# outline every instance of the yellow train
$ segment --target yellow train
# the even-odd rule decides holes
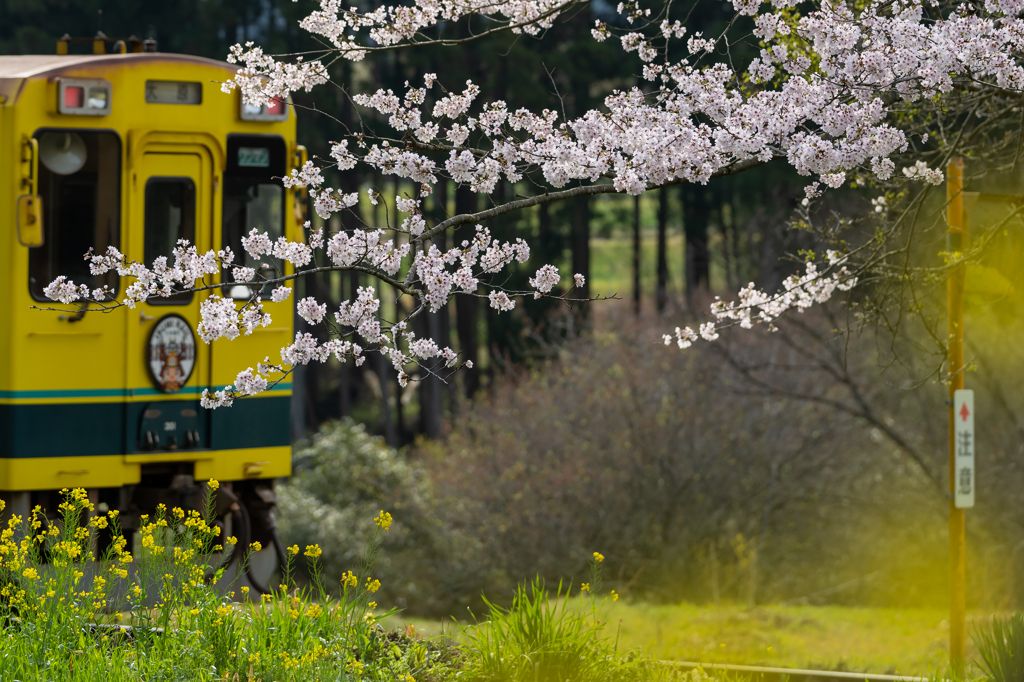
[[[284,102],[254,109],[219,89],[236,67],[208,59],[156,52],[151,43],[119,43],[109,55],[109,42],[98,35],[93,55],[68,55],[65,40],[53,56],[0,56],[0,273],[5,279],[0,291],[0,489],[9,513],[26,513],[37,504],[56,509],[56,490],[83,487],[100,509],[120,509],[126,528],[158,504],[188,504],[202,481],[213,477],[226,484],[228,503],[239,502],[251,512],[254,539],[266,536],[267,512],[273,508],[273,478],[290,474],[290,385],[281,385],[264,396],[238,401],[231,408],[208,411],[199,406],[201,390],[230,384],[238,370],[278,351],[293,338],[293,303],[265,303],[275,322],[247,337],[206,345],[194,335],[202,294],[157,300],[105,314],[86,307],[64,314],[33,309],[47,304],[42,288],[59,275],[123,292],[129,281],[116,275],[91,276],[82,254],[114,244],[130,259],[150,263],[184,237],[203,250],[230,245],[240,262],[245,256],[239,239],[252,228],[301,239],[301,200],[278,179],[301,162],[305,152],[296,142],[296,119]],[[224,281],[224,295],[248,296],[247,288]]]

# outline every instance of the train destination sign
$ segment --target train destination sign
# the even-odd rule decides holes
[[[963,389],[954,391],[954,428],[953,432],[955,456],[954,475],[954,504],[956,508],[973,508],[975,501],[975,489],[976,485],[975,462],[974,394],[972,389]]]
[[[152,380],[159,390],[166,393],[174,393],[179,391],[189,379],[194,366],[196,355],[196,343],[190,324],[182,317],[176,314],[169,314],[160,319],[154,327],[150,335],[148,345],[148,363]]]
[[[265,168],[270,166],[270,153],[268,148],[258,147],[240,147],[238,150],[238,167],[248,167]]]

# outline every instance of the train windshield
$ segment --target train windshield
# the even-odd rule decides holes
[[[279,178],[285,175],[285,144],[282,138],[274,136],[254,136],[230,135],[228,139],[228,162],[224,177],[223,214],[223,243],[234,251],[236,264],[254,268],[258,264],[242,247],[242,237],[254,229],[261,233],[268,233],[271,240],[275,241],[284,234],[285,216],[285,190]],[[239,285],[225,285],[225,294],[237,298],[247,298],[250,294],[249,286]],[[283,274],[283,263],[273,258],[269,267],[264,265],[264,276]]]
[[[151,264],[159,257],[167,257],[169,263],[173,263],[173,250],[182,239],[195,244],[195,185],[192,179],[187,177],[155,177],[148,180],[145,191],[144,243],[144,263]],[[191,302],[193,296],[192,291],[167,297],[154,297],[149,299],[150,304],[179,304]]]
[[[80,284],[85,283],[92,289],[107,285],[116,292],[118,285],[117,273],[112,271],[100,276],[90,275],[88,263],[82,258],[91,246],[101,253],[110,245],[120,246],[120,224],[121,149],[118,135],[108,132],[51,130],[37,132],[40,153],[39,176],[39,193],[43,199],[44,245],[29,249],[29,286],[31,295],[37,300],[45,301],[44,288],[58,276],[63,275]]]

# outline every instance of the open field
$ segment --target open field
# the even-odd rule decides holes
[[[621,602],[608,605],[609,635],[614,636],[618,630],[620,651],[639,647],[649,656],[660,659],[845,670],[875,673],[896,673],[925,676],[940,670],[948,662],[948,614],[940,609],[897,609],[832,606],[764,606],[751,610],[741,606],[705,606],[683,605],[657,606]],[[458,634],[456,624],[395,617],[386,624],[393,629],[409,622],[424,635]],[[969,642],[968,657],[973,659],[974,649]]]

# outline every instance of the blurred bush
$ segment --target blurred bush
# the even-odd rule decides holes
[[[293,477],[278,487],[281,535],[286,544],[320,544],[323,549],[322,561],[327,585],[336,585],[344,571],[355,569],[366,549],[374,527],[368,522],[382,510],[391,512],[395,520],[386,538],[375,570],[384,578],[384,595],[403,605],[410,597],[422,606],[432,603],[431,592],[422,590],[429,585],[416,568],[424,557],[430,557],[437,533],[429,493],[429,482],[423,469],[409,462],[395,450],[384,445],[381,438],[367,434],[365,426],[347,420],[327,424],[293,456]]]
[[[623,595],[660,602],[781,602],[932,606],[946,603],[945,405],[942,385],[904,389],[891,374],[879,374],[876,349],[854,340],[841,349],[827,332],[834,322],[808,314],[776,333],[746,332],[683,351],[662,346],[660,335],[669,325],[663,318],[614,318],[597,332],[569,342],[549,361],[517,374],[496,377],[482,397],[458,407],[446,438],[397,453],[352,422],[332,423],[296,453],[294,477],[281,487],[282,525],[288,543],[322,544],[328,577],[352,568],[366,541],[359,529],[382,508],[392,512],[396,521],[378,567],[386,598],[416,614],[465,616],[467,607],[486,611],[481,594],[500,604],[510,604],[517,584],[538,574],[543,580],[582,579],[593,551],[604,553],[606,583]],[[979,542],[971,546],[972,595],[1005,596],[1003,575],[1015,542]],[[994,503],[972,515],[971,537],[984,536],[1001,506]],[[1013,448],[1015,430],[1002,430],[993,414],[989,433],[1005,435],[1006,447],[984,434],[985,448]],[[1018,490],[1019,472],[1003,469],[998,482],[983,474],[982,484]]]

